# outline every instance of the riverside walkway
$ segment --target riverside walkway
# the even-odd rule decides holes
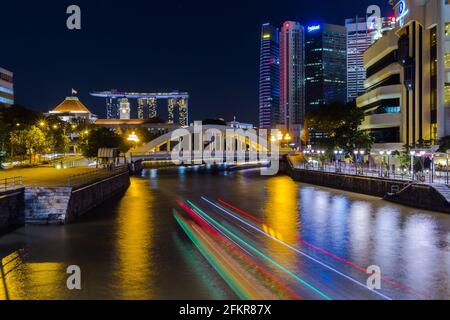
[[[293,167],[299,169],[323,172],[332,173],[336,173],[348,175],[363,176],[377,178],[383,178],[404,181],[410,181],[415,183],[434,184],[450,184],[450,172],[442,171],[434,171],[426,170],[422,172],[417,172],[412,175],[410,170],[403,168],[398,168],[394,170],[385,168],[370,167],[366,165],[356,165],[352,163],[347,163],[318,165],[314,165],[302,163],[297,163],[291,160]]]
[[[34,187],[32,186],[45,187],[64,187],[68,185],[68,181],[71,176],[94,172],[97,170],[96,168],[82,167],[63,169],[59,169],[47,167],[37,167],[33,168],[19,168],[0,170],[0,181],[7,178],[18,177],[22,177],[24,186]]]

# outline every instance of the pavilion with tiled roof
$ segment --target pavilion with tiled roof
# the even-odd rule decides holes
[[[86,120],[95,121],[97,118],[97,116],[91,113],[91,111],[76,97],[72,96],[67,98],[56,107],[53,110],[49,111],[48,115],[54,115],[58,116],[61,120],[65,121],[70,122],[74,119],[79,118],[88,119]]]

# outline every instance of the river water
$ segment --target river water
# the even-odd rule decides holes
[[[377,198],[299,183],[286,176],[262,177],[257,170],[214,173],[195,168],[145,170],[141,177],[133,177],[129,190],[88,214],[78,223],[65,226],[26,226],[0,237],[1,278],[0,285],[0,299],[234,299],[239,297],[201,254],[178,225],[173,216],[174,209],[181,211],[176,201],[191,201],[206,211],[218,215],[218,209],[200,197],[216,202],[219,198],[240,210],[266,222],[282,237],[282,241],[301,251],[296,252],[260,234],[250,241],[280,265],[302,278],[332,299],[450,299],[450,216],[393,204]],[[279,268],[272,266],[264,266],[281,281],[307,299],[321,298],[303,287],[292,284],[292,278]],[[369,266],[378,266],[382,276],[380,295],[363,287],[368,276],[364,271]],[[81,268],[82,289],[69,291],[66,285],[68,265],[77,265]],[[235,227],[250,239],[252,235],[237,223]]]

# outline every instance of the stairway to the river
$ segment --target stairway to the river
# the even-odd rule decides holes
[[[450,187],[444,184],[431,184],[432,187],[440,194],[450,203]]]

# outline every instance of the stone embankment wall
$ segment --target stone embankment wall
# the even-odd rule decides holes
[[[80,216],[92,209],[100,205],[105,201],[115,195],[125,191],[130,186],[130,179],[129,172],[125,172],[115,176],[107,178],[78,189],[74,189],[69,187],[63,188],[26,188],[25,193],[25,222],[29,224],[64,224],[73,222]]]
[[[286,169],[285,173],[290,176],[294,180],[310,184],[375,196],[394,202],[408,206],[434,211],[450,213],[450,202],[437,189],[430,185],[412,183],[408,181],[404,181],[380,178],[359,176],[300,169],[294,168],[289,160],[286,160]]]

